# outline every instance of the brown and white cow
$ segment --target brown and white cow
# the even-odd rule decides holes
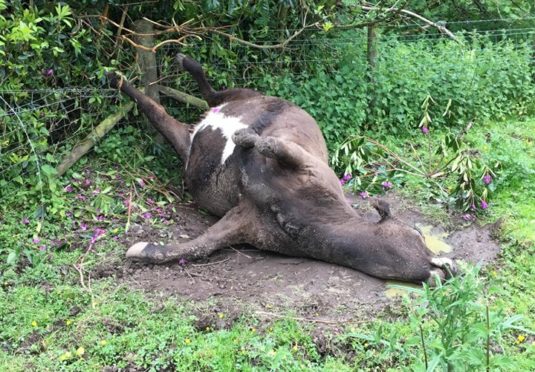
[[[164,108],[113,73],[109,75],[111,85],[135,100],[139,108],[172,145],[185,164],[184,180],[188,189],[198,204],[221,219],[200,236],[188,242],[163,246],[144,242],[135,243],[126,253],[126,257],[152,263],[163,263],[182,258],[191,260],[203,258],[217,250],[236,244],[249,244],[257,248],[292,256],[308,257],[349,267],[379,278],[416,282],[433,282],[435,275],[442,279],[454,269],[453,262],[446,258],[432,258],[420,232],[390,216],[386,203],[378,202],[375,206],[382,217],[381,222],[373,223],[358,215],[347,202],[336,174],[329,168],[327,148],[321,132],[314,119],[307,113],[290,102],[247,89],[234,89],[216,91],[210,86],[200,65],[188,57],[180,55],[176,58],[184,69],[190,73],[199,85],[201,93],[211,108],[191,134],[187,125],[176,120],[167,114]]]

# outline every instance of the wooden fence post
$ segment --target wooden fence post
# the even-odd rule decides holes
[[[136,48],[138,64],[141,72],[141,81],[145,90],[145,94],[154,100],[155,102],[160,103],[159,89],[157,85],[158,75],[158,68],[156,54],[151,51],[139,48]],[[154,31],[153,24],[143,19],[141,19],[134,22],[134,31],[139,34],[135,36],[135,41],[139,44],[148,48],[152,48],[154,45],[154,38],[153,33]],[[163,137],[146,121],[147,126],[157,143],[163,143],[164,141]]]

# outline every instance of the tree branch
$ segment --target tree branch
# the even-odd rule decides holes
[[[361,5],[362,9],[369,11],[373,10],[377,10],[385,12],[397,12],[401,14],[404,14],[417,19],[425,23],[430,26],[434,27],[442,33],[446,35],[453,40],[458,41],[454,34],[450,31],[444,26],[437,23],[431,21],[418,14],[411,11],[405,9],[393,8],[394,7],[388,8],[382,8],[373,6]]]

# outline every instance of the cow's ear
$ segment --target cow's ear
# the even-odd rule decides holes
[[[386,202],[382,200],[376,199],[372,199],[371,202],[371,206],[376,209],[381,218],[380,222],[379,223],[383,222],[388,219],[391,218],[391,214],[389,204]]]

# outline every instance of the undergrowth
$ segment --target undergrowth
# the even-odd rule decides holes
[[[496,187],[489,208],[474,221],[456,220],[461,224],[493,222],[497,217],[505,217],[500,237],[504,248],[497,262],[481,270],[467,268],[467,274],[433,290],[424,287],[407,300],[397,316],[383,314],[373,321],[336,331],[322,330],[324,341],[318,341],[312,326],[296,320],[290,311],[286,320],[265,321],[246,311],[228,328],[197,328],[195,320],[199,313],[192,304],[175,298],[151,299],[110,279],[87,281],[87,274],[98,263],[123,254],[124,248],[120,240],[129,223],[173,224],[172,203],[185,197],[179,189],[169,188],[168,163],[173,161],[168,150],[145,148],[135,152],[154,154],[135,157],[120,144],[126,142],[135,147],[144,142],[133,129],[118,130],[97,147],[96,153],[75,166],[58,184],[65,217],[49,224],[40,224],[24,201],[17,212],[3,215],[6,228],[0,232],[3,250],[19,241],[24,248],[15,262],[1,262],[0,285],[0,370],[98,370],[108,366],[156,370],[232,369],[253,370],[434,370],[454,369],[481,370],[529,370],[534,368],[535,352],[533,333],[535,306],[531,293],[535,285],[533,233],[532,227],[533,203],[533,137],[535,120],[522,122],[505,122],[474,125],[466,135],[467,144],[478,149],[483,160],[491,162],[499,160],[503,165],[493,178]],[[408,140],[422,157],[429,137],[417,129],[410,139],[397,138],[383,143],[412,162],[416,156]],[[436,205],[431,193],[417,178],[406,177],[402,188],[394,182],[392,187],[410,195],[412,200],[429,209]],[[59,237],[65,238],[62,244],[52,244]],[[131,202],[130,212],[125,200]]]

